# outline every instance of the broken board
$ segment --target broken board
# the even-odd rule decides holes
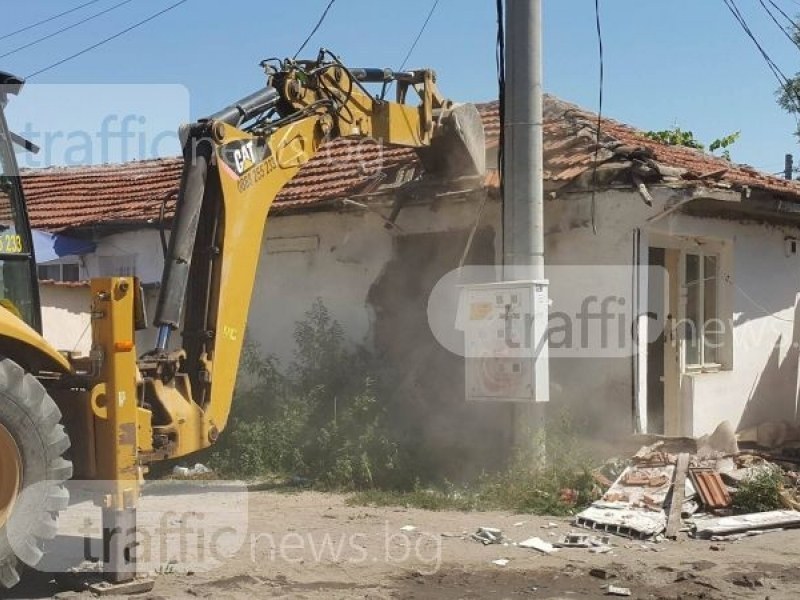
[[[646,539],[664,531],[666,524],[666,515],[663,510],[651,511],[639,509],[632,509],[628,504],[596,502],[576,516],[575,521],[576,525],[636,539]]]
[[[767,529],[800,527],[800,512],[787,510],[765,512],[699,520],[695,522],[696,536],[703,538]]]

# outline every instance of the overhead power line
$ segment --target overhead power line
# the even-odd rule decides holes
[[[506,66],[505,43],[505,19],[504,0],[496,0],[497,29],[496,52],[498,95],[498,106],[500,125],[498,145],[498,169],[500,197],[504,198],[505,145],[506,103]],[[505,203],[501,201],[501,223],[505,223]],[[505,241],[502,241],[504,248]]]
[[[54,68],[85,54],[147,23],[172,10],[187,2],[189,0],[180,0],[142,20],[77,52],[32,73],[25,78],[29,79]]]
[[[327,5],[314,27],[293,56],[296,59],[298,55],[302,52],[313,37],[317,32],[325,20],[330,10],[334,4],[336,0],[330,0]]]
[[[800,44],[786,29],[767,5],[764,0],[758,0],[761,5],[767,14],[782,33],[796,48],[800,49]],[[777,6],[773,0],[769,0],[770,4],[777,8],[789,22],[791,27],[796,29],[796,25],[793,20],[792,20]]]
[[[790,102],[794,104],[796,112],[800,112],[800,96],[786,75],[772,59],[758,40],[744,18],[734,0],[722,0],[725,5],[746,34],[754,44],[765,61],[767,65],[786,94]]]
[[[410,46],[404,58],[397,71],[402,71],[407,65],[408,61],[425,31],[438,5],[440,0],[434,0],[434,1],[423,23],[414,40]],[[394,83],[394,81],[390,81],[388,84],[384,84],[380,97],[384,99]]]
[[[602,34],[600,6],[599,0],[595,0],[595,21],[598,46],[599,69],[598,110],[595,151],[593,161],[592,184],[591,213],[591,221],[593,233],[597,235],[596,203],[597,181],[597,174],[601,137],[604,91],[604,59],[603,38]]]
[[[0,54],[0,58],[4,58],[45,41],[88,22],[132,2],[134,0],[123,0],[123,1],[109,7],[99,12],[89,16],[79,21],[55,31],[4,53]]]
[[[440,0],[435,0],[432,5],[417,35],[406,54],[398,70],[401,71],[406,67],[407,63],[426,29],[438,5]]]
[[[769,2],[794,28],[797,28],[797,23],[773,0],[768,0]]]
[[[0,36],[0,40],[6,39],[18,34],[29,30],[57,19],[68,14],[75,12],[85,7],[99,2],[101,0],[91,0],[73,8],[26,26],[11,32]]]

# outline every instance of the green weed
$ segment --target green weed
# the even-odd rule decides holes
[[[782,508],[780,493],[783,488],[783,473],[780,467],[772,465],[757,471],[742,482],[733,497],[733,507],[736,512],[744,514],[770,511]]]

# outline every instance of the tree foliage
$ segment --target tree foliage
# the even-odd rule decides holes
[[[668,145],[681,146],[702,150],[706,150],[706,146],[695,137],[692,131],[688,130],[683,130],[677,125],[670,129],[646,132],[645,136],[651,139]],[[741,133],[737,131],[727,135],[713,140],[708,146],[708,150],[713,153],[721,150],[721,156],[727,160],[731,160],[729,147],[736,143]]]

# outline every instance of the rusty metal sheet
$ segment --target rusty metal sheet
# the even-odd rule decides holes
[[[701,500],[706,507],[710,509],[721,509],[730,507],[732,503],[732,498],[718,472],[706,469],[690,469],[690,474],[692,481]]]

